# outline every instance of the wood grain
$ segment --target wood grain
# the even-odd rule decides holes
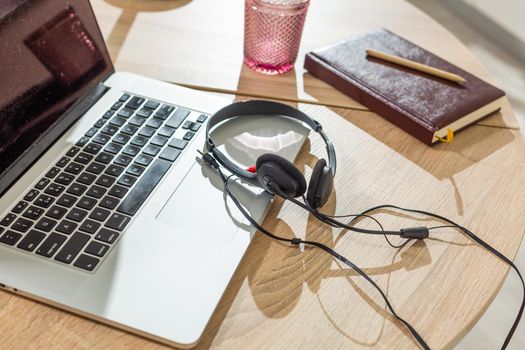
[[[525,145],[520,131],[481,126],[469,127],[451,143],[429,148],[372,112],[299,103],[299,108],[322,122],[337,151],[338,165],[334,192],[324,211],[337,214],[355,213],[379,204],[388,203],[438,212],[465,225],[509,257],[514,257],[522,239],[525,228],[525,176]],[[403,327],[391,318],[378,294],[354,272],[337,264],[321,252],[309,249],[300,251],[256,235],[196,349],[236,349],[259,348],[290,349],[399,349],[416,348],[414,341]],[[368,237],[326,227],[291,204],[276,200],[263,225],[283,235],[315,239],[335,248],[368,272],[387,293],[395,309],[419,331],[431,347],[437,349],[453,347],[478,320],[496,295],[508,271],[505,265],[460,234],[451,230],[436,231],[428,241],[411,243],[400,251],[390,248],[382,237]],[[93,0],[94,6],[113,55],[117,55],[117,68],[181,82],[249,92],[270,92],[294,99],[305,98],[350,107],[353,102],[317,81],[304,77],[301,70],[273,79],[258,75],[241,65],[242,11],[240,2],[216,1],[143,1]],[[421,12],[402,1],[347,1],[325,0],[312,3],[302,51],[380,25],[390,28],[476,74],[489,80],[484,69],[455,38]],[[166,346],[6,292],[0,292],[0,331],[4,349],[160,349]],[[325,156],[322,141],[312,136],[304,147],[296,163],[308,178],[317,159]],[[412,221],[408,216],[383,211],[376,214],[386,228],[434,224],[419,216]],[[509,107],[491,119],[509,125],[516,123]],[[374,224],[363,219],[359,226],[375,228]],[[509,324],[516,314],[508,314]]]

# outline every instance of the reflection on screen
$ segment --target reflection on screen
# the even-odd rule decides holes
[[[1,54],[0,75],[0,174],[4,173],[26,150],[37,142],[40,136],[56,123],[70,106],[113,70],[110,60],[88,1],[82,0],[70,1],[56,0],[36,1],[14,0],[1,0],[0,5],[0,50]]]

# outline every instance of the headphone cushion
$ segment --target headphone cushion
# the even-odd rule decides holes
[[[327,164],[325,159],[320,159],[316,164],[313,170],[310,181],[308,187],[307,200],[310,206],[315,209],[324,205],[327,201],[332,191],[333,183],[333,177],[331,177],[331,170],[327,168]]]
[[[256,169],[261,168],[264,163],[272,162],[276,164],[292,179],[296,182],[297,186],[296,192],[294,196],[295,197],[303,195],[306,191],[306,181],[302,173],[298,169],[295,165],[286,159],[276,154],[267,153],[258,157],[256,164]],[[279,178],[274,180],[279,181]]]

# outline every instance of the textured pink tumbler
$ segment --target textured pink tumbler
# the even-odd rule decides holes
[[[252,70],[267,74],[282,74],[292,69],[297,56],[307,11],[310,0],[245,0],[244,54],[244,61]]]

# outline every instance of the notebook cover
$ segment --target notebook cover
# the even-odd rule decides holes
[[[505,95],[503,91],[410,42],[385,29],[380,29],[307,53],[304,67],[313,75],[336,88],[425,143],[432,144],[434,133],[495,100]],[[466,83],[459,84],[425,74],[371,57],[367,57],[366,49],[373,49],[405,58],[460,75],[466,79]]]

